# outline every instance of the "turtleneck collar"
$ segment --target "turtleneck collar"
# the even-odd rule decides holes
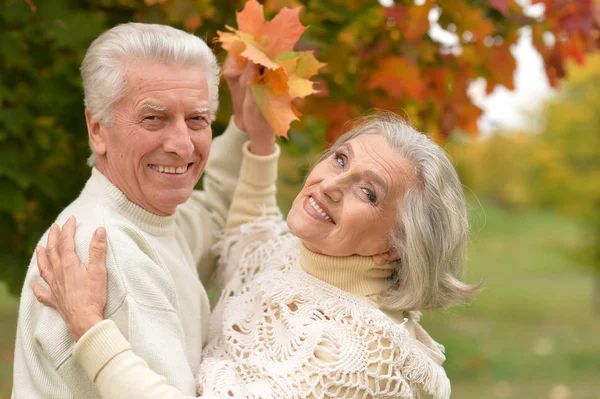
[[[84,190],[95,196],[101,196],[106,204],[117,211],[120,215],[130,220],[133,224],[147,232],[154,235],[166,235],[170,234],[174,231],[175,223],[175,214],[167,216],[160,216],[150,212],[129,200],[122,191],[118,188],[105,176],[96,168],[93,167],[91,176],[86,185]]]
[[[392,275],[392,267],[390,264],[382,265],[377,265],[371,257],[366,257],[357,255],[338,257],[318,254],[310,251],[300,241],[300,265],[305,272],[319,279],[344,291],[362,298],[377,306],[376,299],[377,295],[385,289],[389,284],[387,280]]]

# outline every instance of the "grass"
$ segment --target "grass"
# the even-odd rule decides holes
[[[453,398],[591,399],[600,397],[600,315],[592,310],[592,280],[589,273],[577,264],[572,254],[585,235],[578,225],[557,215],[542,211],[509,212],[487,205],[484,213],[480,207],[473,207],[471,214],[474,233],[470,244],[467,280],[473,282],[483,278],[485,289],[470,306],[425,315],[422,323],[434,338],[446,346],[447,361],[445,366],[453,384]]]
[[[3,323],[0,323],[0,399],[6,399],[10,398],[12,386],[12,375],[14,351],[14,347],[16,328],[16,324],[18,301],[9,295],[5,285],[0,282],[0,319]]]
[[[575,257],[570,255],[584,238],[583,232],[576,223],[551,213],[540,211],[509,212],[486,204],[485,211],[479,206],[473,206],[471,211],[473,230],[469,252],[467,281],[474,282],[484,277],[485,289],[470,306],[424,315],[422,323],[435,340],[445,345],[447,358],[445,366],[453,384],[453,398],[466,399],[510,398],[521,399],[600,399],[600,314],[594,313],[591,307],[592,280],[588,272],[576,264]],[[9,398],[12,381],[12,364],[17,302],[7,294],[4,286],[0,285],[0,315],[3,322],[0,326],[0,399]]]

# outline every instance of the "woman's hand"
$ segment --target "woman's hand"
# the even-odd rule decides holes
[[[252,96],[251,89],[251,83],[254,78],[260,74],[262,67],[249,61],[244,62],[243,58],[228,55],[223,65],[223,75],[231,93],[234,116],[234,121],[238,128],[247,132],[251,142],[250,147],[250,151],[257,155],[267,155],[273,153],[275,149],[275,135],[273,130],[260,111]]]
[[[246,94],[246,88],[247,82],[242,77],[246,64],[242,58],[228,54],[225,60],[222,68],[223,72],[223,76],[228,86],[231,95],[232,105],[234,115],[233,116],[236,126],[240,129],[245,131],[243,106]]]
[[[96,230],[90,244],[89,253],[89,265],[82,264],[75,251],[74,237],[76,225],[75,217],[70,217],[61,230],[55,223],[51,227],[46,248],[39,245],[36,249],[37,262],[40,274],[49,287],[50,292],[37,282],[32,283],[32,288],[38,301],[57,310],[67,325],[72,336],[76,342],[88,330],[104,319],[103,315],[107,297],[107,274],[105,265],[106,243],[106,230],[101,227]]]
[[[275,134],[271,126],[258,107],[252,95],[252,88],[251,84],[252,80],[259,76],[263,68],[262,66],[248,62],[243,73],[242,78],[246,82],[246,93],[243,106],[245,124],[250,140],[250,145],[249,149],[253,154],[260,155],[267,155],[272,154],[275,150],[275,143],[276,139]]]

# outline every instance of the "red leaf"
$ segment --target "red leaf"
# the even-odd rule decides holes
[[[509,0],[489,0],[490,5],[494,8],[501,12],[504,16],[508,14],[509,6]]]

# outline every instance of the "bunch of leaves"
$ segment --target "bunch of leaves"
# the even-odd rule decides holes
[[[287,136],[291,122],[298,119],[299,113],[292,103],[292,100],[301,99],[316,92],[310,79],[324,65],[315,58],[312,51],[295,52],[294,47],[306,29],[300,22],[299,17],[300,7],[292,9],[285,7],[269,22],[265,22],[263,7],[255,0],[249,0],[242,11],[237,13],[236,17],[239,30],[226,25],[229,32],[218,32],[218,42],[233,56],[237,57],[242,65],[249,61],[262,66],[262,72],[251,83],[252,95],[262,113],[274,130],[277,136]]]

